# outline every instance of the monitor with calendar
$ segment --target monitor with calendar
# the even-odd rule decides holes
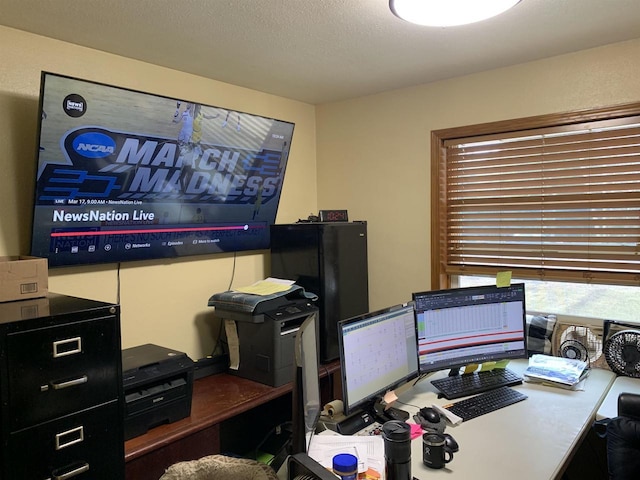
[[[493,285],[420,292],[412,295],[415,305],[416,323],[418,335],[419,367],[421,374],[447,369],[455,369],[471,364],[478,364],[507,359],[526,358],[525,288],[523,284],[514,284],[503,287]]]

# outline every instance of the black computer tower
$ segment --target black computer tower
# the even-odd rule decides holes
[[[369,312],[367,250],[367,222],[330,222],[328,223],[303,223],[276,225],[271,225],[271,276],[293,280],[307,291],[318,295],[320,346],[320,361],[325,364],[339,358],[339,349],[337,335],[337,321]]]

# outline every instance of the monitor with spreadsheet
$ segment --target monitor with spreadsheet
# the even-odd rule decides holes
[[[454,369],[471,364],[478,364],[507,359],[526,358],[525,289],[524,284],[515,284],[505,287],[490,286],[470,287],[414,293],[416,324],[418,333],[419,367],[421,374],[446,369]]]
[[[352,413],[358,409],[368,409],[378,403],[384,394],[418,375],[417,341],[413,305],[403,304],[344,320],[338,323],[338,333],[343,391],[343,400],[346,415]]]

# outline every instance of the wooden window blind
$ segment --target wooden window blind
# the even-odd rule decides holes
[[[434,251],[439,270],[434,278],[441,287],[448,287],[447,280],[452,275],[492,275],[502,270],[512,270],[515,277],[631,285],[640,285],[640,114],[612,118],[589,118],[584,121],[558,122],[558,117],[550,117],[554,124],[546,127],[539,117],[533,123],[536,127],[451,138],[434,136],[438,143],[435,170],[438,179],[431,184],[437,190],[432,198],[434,217]]]

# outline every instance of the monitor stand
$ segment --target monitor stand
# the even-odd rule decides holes
[[[373,404],[373,414],[377,421],[381,423],[385,423],[386,421],[395,420],[405,421],[409,419],[410,414],[404,410],[389,406],[384,406],[379,398]]]
[[[366,428],[372,428],[376,423],[383,424],[390,420],[397,420],[406,421],[410,417],[409,413],[403,410],[392,407],[385,409],[380,399],[377,400],[365,406],[361,409],[351,414],[338,422],[335,426],[335,431],[344,435],[354,435]]]

